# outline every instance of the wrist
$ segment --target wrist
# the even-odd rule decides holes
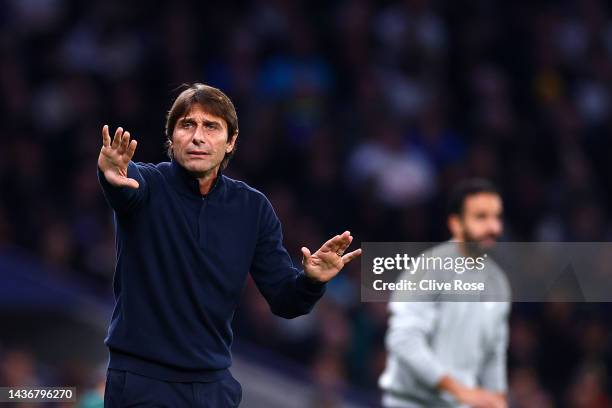
[[[296,284],[300,291],[304,291],[311,294],[316,295],[320,295],[324,292],[326,287],[325,283],[318,281],[313,280],[307,276],[305,272],[301,272],[298,277]]]
[[[468,388],[462,384],[454,380],[451,376],[445,375],[438,384],[438,389],[445,391],[457,399],[461,399],[464,395]]]
[[[306,279],[309,283],[316,284],[320,285],[326,283],[316,277],[312,276],[304,269],[304,275]]]

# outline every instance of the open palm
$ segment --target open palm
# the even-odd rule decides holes
[[[137,140],[130,141],[130,132],[124,131],[120,126],[116,131],[111,144],[108,125],[104,125],[102,131],[103,144],[98,159],[98,166],[103,173],[106,179],[111,185],[119,187],[128,187],[136,189],[139,187],[139,183],[134,179],[128,178],[127,173],[129,163],[133,156],[137,146]]]
[[[361,248],[344,255],[345,250],[349,247],[353,239],[349,231],[345,231],[343,234],[335,236],[326,242],[319,250],[312,254],[308,248],[302,247],[303,258],[302,262],[305,274],[312,279],[321,282],[327,282],[337,275],[342,268],[351,261],[361,255]]]

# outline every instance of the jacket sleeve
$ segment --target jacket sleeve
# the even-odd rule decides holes
[[[508,316],[509,312],[509,307],[504,307],[504,311],[500,316],[500,321],[496,322],[496,331],[489,351],[486,356],[481,369],[479,377],[481,386],[490,391],[504,393],[507,391],[507,383],[506,360],[509,338]]]
[[[407,365],[411,372],[419,382],[433,390],[446,373],[445,367],[438,361],[429,344],[428,340],[431,336],[439,311],[437,302],[389,302],[389,309],[390,313],[389,328],[385,340],[388,351],[396,355],[403,364]]]
[[[280,222],[268,200],[264,198],[263,208],[261,211],[257,243],[251,267],[251,274],[258,288],[270,306],[271,310],[274,314],[284,318],[293,318],[310,312],[317,301],[321,298],[325,291],[325,284],[314,282],[307,278],[304,272],[295,268],[289,255],[282,243],[282,230]]]
[[[128,177],[136,180],[139,184],[139,188],[135,189],[127,187],[117,187],[110,184],[106,179],[102,171],[97,167],[98,179],[106,199],[111,208],[118,214],[123,214],[131,212],[143,204],[147,199],[149,192],[149,187],[143,175],[139,164],[130,161],[128,165]]]

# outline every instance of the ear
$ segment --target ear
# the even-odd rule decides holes
[[[447,222],[448,228],[453,238],[455,239],[459,238],[463,236],[463,229],[461,224],[460,217],[458,214],[452,214],[448,216]]]
[[[238,136],[238,132],[237,131],[231,139],[231,141],[226,144],[226,150],[225,148],[226,153],[228,153],[232,152],[234,148],[237,141]]]

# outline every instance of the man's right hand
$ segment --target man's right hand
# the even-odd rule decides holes
[[[449,376],[444,376],[438,384],[438,388],[447,392],[453,396],[458,402],[471,408],[507,408],[507,403],[505,397],[500,394],[496,393],[480,388],[474,388],[468,387],[460,383]]]
[[[135,180],[127,177],[127,173],[128,165],[133,156],[137,146],[137,140],[130,141],[130,136],[129,132],[125,131],[120,127],[116,130],[111,144],[108,125],[104,125],[102,129],[102,137],[103,143],[98,160],[98,166],[104,175],[109,184],[118,187],[127,187],[137,189],[140,184]]]
[[[508,408],[505,400],[501,395],[479,388],[470,388],[464,387],[455,396],[459,402],[473,408]]]

